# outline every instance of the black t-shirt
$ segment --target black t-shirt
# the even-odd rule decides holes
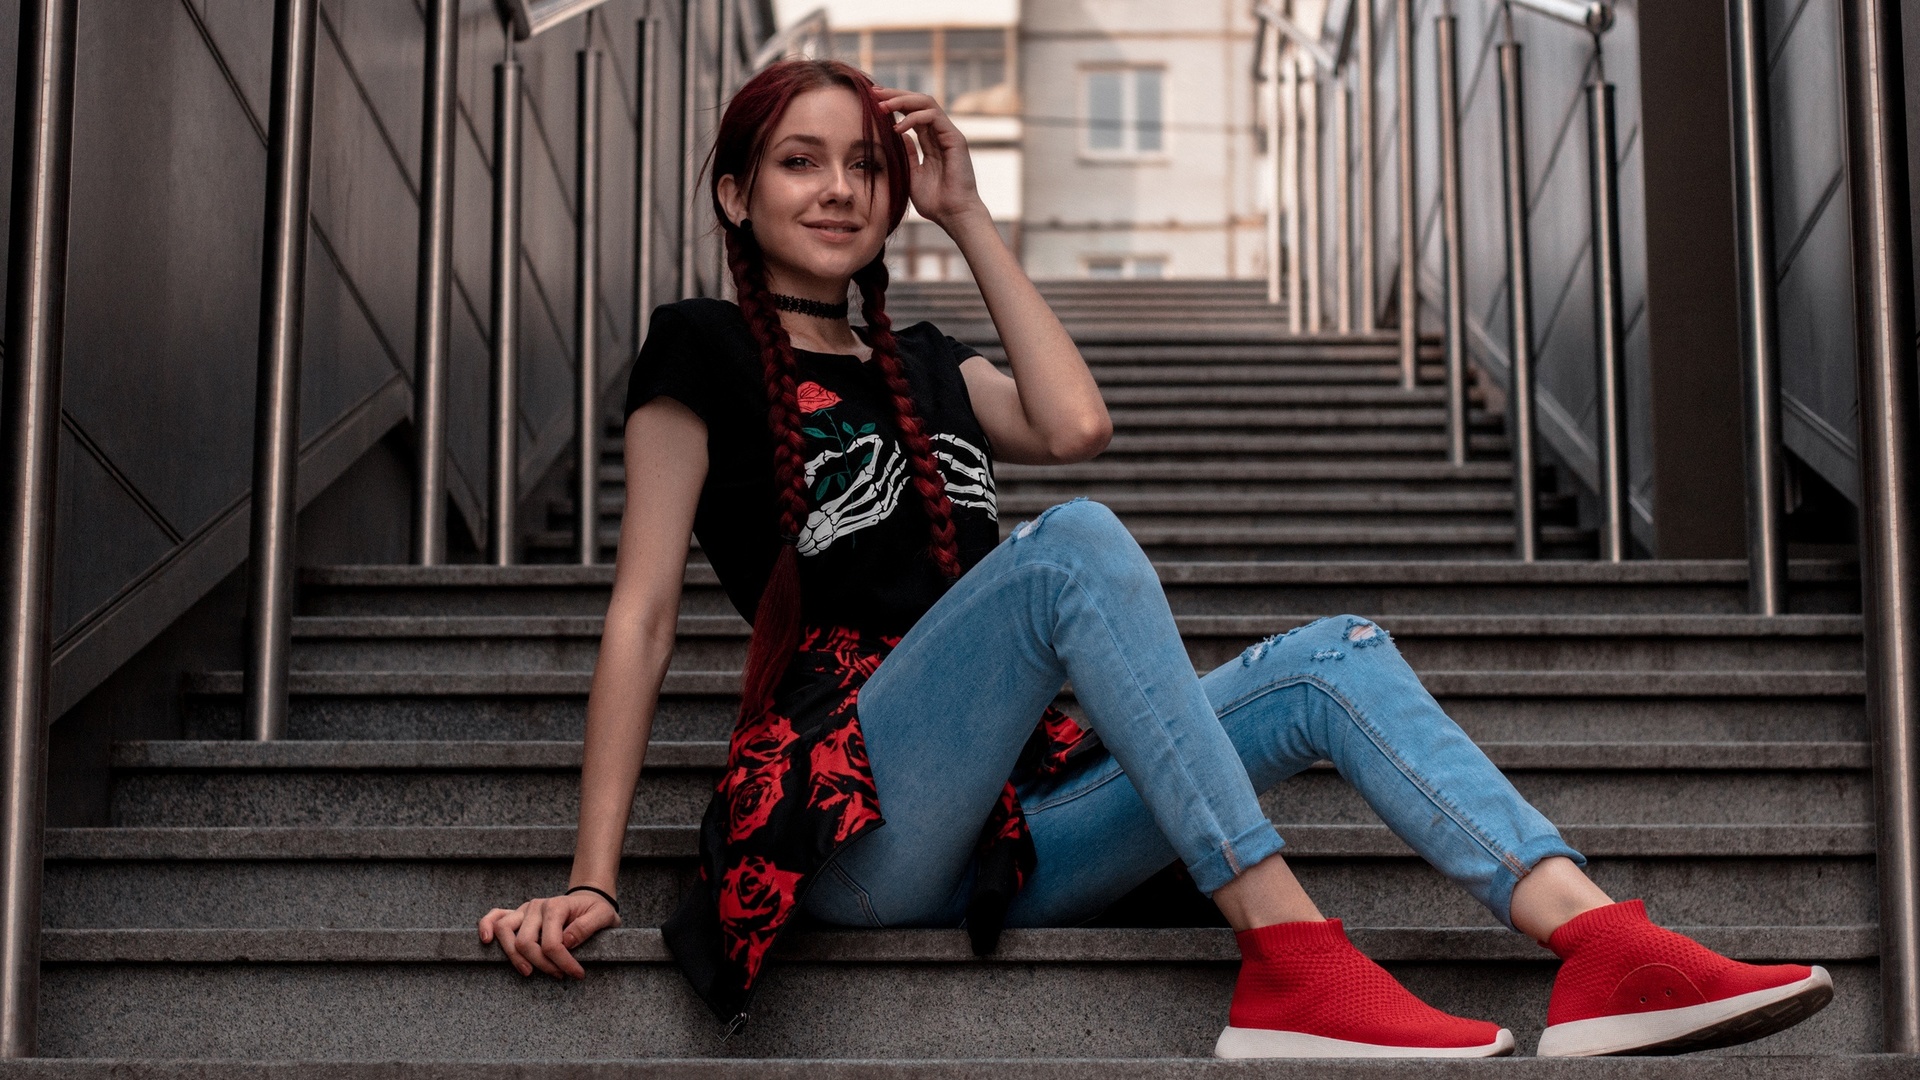
[[[798,544],[804,623],[848,626],[886,634],[904,633],[948,587],[927,555],[931,532],[896,429],[890,395],[876,362],[797,349],[809,514]],[[744,318],[734,303],[692,298],[656,308],[629,381],[626,414],[662,394],[685,403],[707,426],[709,467],[694,522],[695,534],[735,607],[751,620],[778,548],[777,513],[763,365]],[[921,321],[896,332],[901,360],[952,505],[961,565],[968,569],[999,542],[990,446],[973,412],[959,364],[977,352]]]

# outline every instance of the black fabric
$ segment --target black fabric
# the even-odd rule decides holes
[[[802,532],[800,567],[803,623],[841,625],[884,634],[904,633],[947,588],[927,554],[930,532],[897,432],[884,379],[876,364],[849,356],[795,350],[802,388],[801,408],[815,527]],[[631,376],[625,405],[628,414],[659,395],[675,398],[700,416],[708,430],[709,468],[693,529],[737,611],[751,620],[779,544],[763,365],[738,307],[715,299],[690,299],[657,307]],[[998,536],[988,440],[973,413],[959,364],[977,352],[922,321],[896,331],[904,371],[948,488],[961,565],[969,568],[996,545]]]

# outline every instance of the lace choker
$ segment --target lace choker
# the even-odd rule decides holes
[[[776,308],[823,319],[837,320],[848,318],[849,304],[844,300],[836,305],[819,301],[777,293],[770,293],[772,300]]]

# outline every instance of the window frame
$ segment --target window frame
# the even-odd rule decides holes
[[[1091,163],[1149,163],[1167,160],[1170,156],[1169,93],[1170,80],[1166,63],[1101,62],[1080,65],[1077,98],[1079,116],[1076,125],[1077,153],[1081,160]],[[1121,146],[1117,148],[1093,146],[1094,117],[1093,98],[1094,76],[1114,73],[1120,76],[1120,120]],[[1157,126],[1159,147],[1141,150],[1139,143],[1141,124],[1139,101],[1140,75],[1150,72],[1157,76],[1159,94]]]

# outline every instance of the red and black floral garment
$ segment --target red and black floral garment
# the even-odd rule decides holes
[[[662,928],[666,944],[696,990],[720,1018],[736,1028],[745,1018],[749,996],[774,940],[798,908],[802,892],[839,847],[884,823],[856,712],[858,691],[900,638],[839,627],[807,629],[776,696],[778,707],[751,725],[740,725],[731,737],[727,766],[702,821],[700,836],[700,881]],[[1016,796],[1015,783],[1059,773],[1076,750],[1092,743],[1069,715],[1048,706],[981,833],[967,923],[976,953],[994,948],[1008,905],[1038,863],[1034,845]]]

